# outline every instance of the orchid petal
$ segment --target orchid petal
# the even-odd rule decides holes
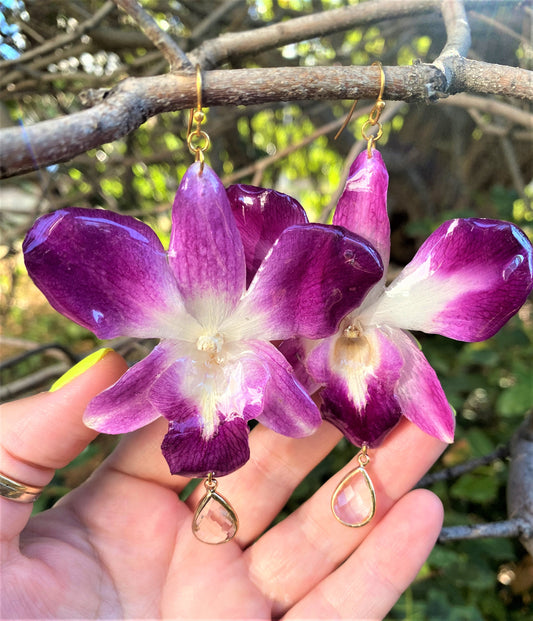
[[[182,179],[174,201],[172,213],[172,227],[169,251],[169,262],[175,274],[188,311],[203,325],[212,326],[231,313],[245,288],[245,260],[242,242],[225,190],[219,178],[209,166],[198,162],[189,167]]]
[[[161,343],[148,356],[136,364],[123,375],[116,383],[92,399],[84,414],[84,423],[90,428],[109,434],[117,434],[133,431],[148,424],[160,416],[159,412],[148,397],[155,379],[172,363],[172,356],[167,345]]]
[[[294,224],[304,224],[308,222],[305,211],[298,201],[291,197],[271,189],[266,189],[248,185],[239,184],[227,187],[227,193],[237,225],[243,242],[247,269],[247,283],[249,284],[270,249],[283,230]]]
[[[218,475],[226,474],[240,467],[249,457],[246,421],[257,416],[262,411],[264,390],[269,378],[267,371],[255,355],[230,351],[226,354],[229,359],[222,364],[206,356],[193,357],[184,347],[180,356],[154,384],[150,393],[150,399],[161,413],[169,420],[169,431],[163,443],[163,452],[173,473],[188,476],[203,476],[211,470]]]
[[[181,297],[161,243],[153,231],[145,224],[131,217],[97,209],[69,208],[53,212],[38,219],[23,242],[24,256],[29,275],[55,309],[72,320],[94,332],[101,340],[119,336],[156,337],[164,335],[167,329],[167,318],[173,315],[175,323],[184,313]]]
[[[215,434],[208,439],[204,438],[201,425],[195,417],[181,421],[170,421],[168,431],[162,443],[162,452],[169,465],[170,473],[191,477],[206,477],[211,471],[217,476],[223,476],[241,467],[249,459],[248,430],[246,422],[242,419],[238,418],[222,421],[219,425]]]
[[[291,437],[303,437],[311,434],[317,429],[321,422],[321,417],[317,407],[304,388],[296,379],[291,366],[280,352],[268,342],[250,341],[247,346],[259,357],[269,374],[269,381],[266,388],[262,414],[255,416],[261,423],[280,434]]]
[[[414,258],[388,288],[380,300],[368,313],[372,312],[371,321],[377,324],[387,324],[393,327],[436,333],[462,341],[481,341],[494,335],[524,303],[533,286],[532,247],[524,233],[511,223],[491,220],[475,219],[456,219],[443,224],[425,241]]]
[[[201,422],[205,439],[208,439],[215,434],[221,420],[230,420],[238,416],[247,421],[255,417],[262,411],[264,390],[269,378],[268,372],[260,360],[253,353],[243,354],[231,352],[225,355],[227,359],[220,363],[208,356],[202,356],[198,351],[194,357],[184,349],[179,356],[154,384],[149,397],[163,416],[171,421],[179,422],[194,416]]]
[[[386,271],[389,262],[390,248],[390,226],[387,211],[387,193],[389,176],[380,153],[374,149],[369,159],[366,148],[355,160],[351,166],[344,190],[338,202],[333,218],[333,224],[342,226],[370,241],[379,253],[382,259]]]
[[[404,416],[426,433],[449,444],[453,442],[455,423],[454,415],[435,372],[421,351],[415,340],[411,335],[400,330],[387,329],[389,336],[401,352],[404,361],[396,394]]]
[[[319,392],[323,417],[339,428],[352,443],[361,446],[365,444],[370,447],[378,446],[383,438],[399,421],[402,413],[395,392],[400,377],[403,361],[398,349],[381,330],[367,330],[361,337],[353,339],[342,336],[324,341],[308,357],[308,367],[311,374],[316,380],[325,383],[324,388]]]
[[[310,351],[317,346],[318,342],[303,338],[297,337],[285,340],[277,347],[292,367],[296,379],[305,389],[308,394],[312,395],[317,391],[320,386],[308,372],[305,362]]]
[[[382,264],[379,255],[366,241],[339,227],[315,224],[291,226],[283,232],[262,264],[243,299],[240,307],[225,327],[236,338],[246,339],[258,337],[267,340],[279,340],[299,335],[314,339],[328,336],[335,332],[340,321],[350,310],[360,304],[367,292],[382,276]]]

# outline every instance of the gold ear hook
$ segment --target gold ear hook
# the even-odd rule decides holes
[[[362,125],[362,136],[367,142],[367,154],[370,159],[371,155],[371,150],[375,143],[382,135],[382,124],[378,121],[385,106],[385,103],[382,98],[384,93],[385,83],[385,75],[380,61],[375,61],[371,66],[378,66],[380,73],[380,90],[376,102],[373,107],[366,122]],[[376,134],[368,136],[365,131],[368,126],[379,126]]]
[[[337,140],[337,139],[346,127],[350,121],[352,117],[356,107],[358,100],[355,100],[352,105],[348,114],[344,122],[338,131],[333,140]]]
[[[204,152],[210,147],[210,139],[207,133],[201,130],[202,123],[206,120],[206,116],[202,109],[202,77],[200,65],[196,65],[196,86],[197,104],[196,108],[190,110],[187,134],[187,144],[191,153],[195,155],[195,161],[200,162],[200,172],[203,172],[204,158]],[[193,132],[192,128],[193,121],[196,126]]]

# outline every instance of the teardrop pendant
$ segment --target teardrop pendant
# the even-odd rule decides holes
[[[358,456],[359,466],[347,474],[335,489],[331,501],[331,509],[336,519],[344,525],[354,528],[360,527],[370,522],[376,511],[376,497],[373,484],[365,468],[370,459],[367,454],[367,448],[363,447]]]
[[[197,506],[192,523],[192,530],[196,538],[205,543],[216,545],[228,542],[234,537],[238,529],[238,518],[231,504],[221,495],[216,492],[217,480],[213,477],[213,473],[209,473],[208,477],[204,482],[206,493]]]

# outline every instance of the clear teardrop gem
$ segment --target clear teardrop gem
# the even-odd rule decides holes
[[[348,474],[337,487],[331,499],[331,506],[333,513],[338,521],[347,526],[352,527],[359,527],[368,523],[375,514],[376,502],[374,487],[370,478],[363,466],[359,466]]]
[[[196,510],[192,525],[193,534],[201,541],[210,544],[219,544],[226,543],[234,537],[238,528],[238,520],[234,510],[228,501],[221,495],[213,491],[208,491],[206,495],[201,500]]]

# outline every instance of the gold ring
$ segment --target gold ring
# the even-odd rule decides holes
[[[0,473],[0,496],[21,503],[34,503],[40,495],[44,488],[31,486],[25,484],[11,479]]]

